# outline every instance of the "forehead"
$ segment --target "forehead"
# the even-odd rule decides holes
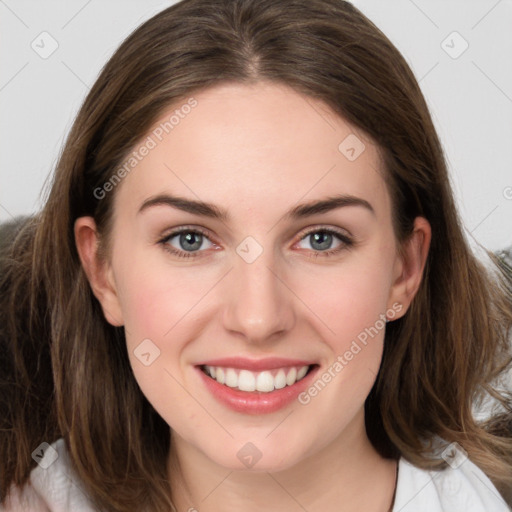
[[[246,206],[268,208],[269,204],[291,204],[338,193],[351,194],[364,198],[384,214],[389,204],[377,148],[366,135],[337,115],[322,102],[298,93],[287,86],[268,83],[259,83],[253,85],[225,84],[200,91],[166,109],[134,149],[125,166],[129,171],[118,192],[132,203],[140,205],[149,195],[172,192],[182,196],[225,205],[242,204]]]

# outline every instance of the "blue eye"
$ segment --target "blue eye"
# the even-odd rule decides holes
[[[207,249],[216,245],[210,240],[205,232],[197,228],[190,228],[184,227],[171,233],[158,242],[163,246],[165,250],[178,257],[183,258],[197,257],[203,251],[200,249]],[[325,257],[338,253],[354,245],[354,241],[345,234],[332,229],[322,228],[317,227],[307,232],[299,241],[310,240],[310,245],[313,252],[309,257],[316,257],[320,256]],[[336,238],[339,242],[338,247],[331,249],[332,243]],[[203,247],[204,241],[208,241],[209,246]],[[172,242],[176,239],[175,243]]]
[[[322,228],[314,228],[306,233],[299,241],[310,240],[310,245],[314,252],[310,257],[319,257],[317,256],[326,257],[338,253],[347,248],[351,247],[354,243],[352,239],[345,234],[332,229]],[[332,244],[334,239],[338,239],[340,242],[336,248],[331,249]]]
[[[162,240],[160,241],[168,251],[177,256],[186,258],[191,257],[196,257],[195,253],[200,249],[204,241],[208,240],[213,247],[213,244],[207,237],[205,233],[197,229],[186,228],[175,231]],[[170,242],[177,237],[178,249]]]

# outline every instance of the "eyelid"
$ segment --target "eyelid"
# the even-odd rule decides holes
[[[333,232],[343,237],[353,239],[353,235],[347,230],[342,228],[335,227],[328,225],[322,225],[317,224],[312,226],[304,228],[300,233],[300,238],[301,240],[306,236],[313,232],[322,231]]]
[[[221,245],[219,243],[209,230],[195,225],[184,225],[170,229],[167,234],[163,234],[158,237],[158,241],[166,240],[188,230],[198,232],[209,239],[209,240],[217,245]],[[322,225],[317,224],[303,228],[299,233],[299,241],[306,237],[310,233],[324,230],[326,231],[333,232],[343,237],[352,239],[353,235],[348,230],[327,225]]]
[[[200,234],[209,241],[214,247],[219,248],[218,244],[215,242],[215,238],[210,236],[210,234],[204,229],[200,227],[183,225],[177,228],[172,229],[169,233],[162,237],[159,237],[157,244],[163,248],[167,252],[180,259],[186,259],[190,258],[193,259],[203,256],[200,254],[207,251],[194,251],[190,252],[175,248],[168,242],[173,238],[183,233],[191,232]]]
[[[329,226],[316,225],[305,228],[306,230],[301,232],[299,239],[294,245],[295,246],[308,238],[313,233],[321,232],[328,233],[337,238],[341,245],[333,249],[329,249],[322,251],[308,251],[310,257],[316,258],[321,257],[333,257],[336,255],[340,254],[344,251],[351,249],[357,245],[357,240],[347,231],[340,228]]]
[[[212,243],[218,244],[215,238],[210,231],[204,228],[198,226],[192,225],[183,225],[181,226],[164,231],[162,235],[158,236],[158,241],[162,241],[167,240],[184,232],[197,232],[208,238]]]
[[[343,247],[339,247],[335,249],[331,249],[324,251],[313,251],[314,257],[323,256],[328,256],[340,252],[343,248],[348,249],[356,243],[352,234],[347,231],[336,227],[316,224],[316,225],[309,226],[300,231],[299,239],[295,242],[294,246],[308,237],[311,233],[320,232],[326,232],[335,235],[340,241]],[[170,246],[167,241],[173,238],[184,232],[197,232],[209,240],[212,244],[218,248],[220,244],[216,240],[207,229],[198,226],[190,225],[183,225],[173,229],[167,234],[159,237],[158,243],[164,245],[168,251],[179,257],[200,257],[201,253],[207,252],[206,250],[194,251],[183,251]]]

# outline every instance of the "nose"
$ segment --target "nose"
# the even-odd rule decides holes
[[[271,250],[263,250],[262,254],[254,261],[249,263],[241,257],[236,256],[233,270],[230,272],[229,281],[226,285],[226,306],[223,319],[225,329],[243,338],[248,344],[261,344],[274,341],[292,329],[295,321],[295,316],[293,304],[294,294],[287,285],[285,276],[276,267],[276,262]]]

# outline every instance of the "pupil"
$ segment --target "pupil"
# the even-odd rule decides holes
[[[313,236],[314,243],[317,243],[319,239],[320,240],[319,245],[322,247],[316,247],[321,250],[329,248],[332,236],[331,234],[322,231],[322,232],[315,233]],[[322,240],[323,238],[324,242],[322,244]],[[312,246],[314,247],[313,243]]]
[[[186,248],[186,244],[190,244],[194,247],[189,247],[189,249],[199,249],[201,245],[201,239],[202,235],[194,233],[189,233],[185,235],[181,234],[180,241]],[[198,241],[195,242],[195,245],[193,241],[194,237],[198,237]]]

